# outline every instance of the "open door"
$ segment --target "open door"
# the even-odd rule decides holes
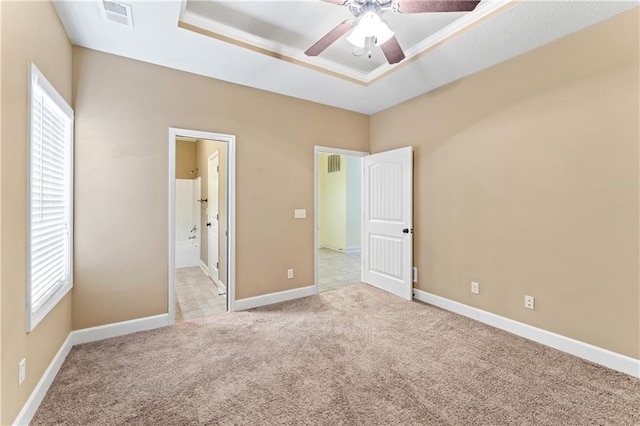
[[[219,281],[219,208],[218,202],[219,186],[219,153],[217,150],[213,155],[208,158],[208,219],[207,224],[208,228],[208,268],[210,277],[217,285]]]
[[[412,221],[413,197],[412,147],[405,147],[364,157],[364,237],[363,257],[364,269],[364,282],[409,300],[413,297],[412,279],[413,235]]]

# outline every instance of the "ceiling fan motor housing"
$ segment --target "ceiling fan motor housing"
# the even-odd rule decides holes
[[[358,19],[367,12],[372,12],[378,15],[383,13],[389,10],[393,10],[393,1],[389,0],[385,1],[371,0],[352,0],[347,3],[351,13]]]

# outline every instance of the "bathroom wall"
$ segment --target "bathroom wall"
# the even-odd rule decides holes
[[[196,161],[196,145],[193,141],[177,139],[176,142],[176,179],[194,179],[198,175],[195,173],[190,173],[197,168]]]

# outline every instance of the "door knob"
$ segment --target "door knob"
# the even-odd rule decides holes
[[[207,227],[210,227],[211,225],[210,221],[209,223],[208,221],[206,224]]]
[[[407,228],[405,228],[401,231],[406,234],[410,233],[409,232],[409,229]]]

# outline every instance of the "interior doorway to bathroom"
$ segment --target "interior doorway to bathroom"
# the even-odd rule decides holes
[[[316,147],[315,159],[316,165],[316,212],[316,285],[319,292],[328,291],[360,284],[362,280],[362,180],[363,174],[362,159],[367,153],[320,147]]]
[[[232,191],[234,136],[175,129],[170,129],[170,191],[169,214],[170,218],[169,271],[169,314],[177,321],[189,320],[232,310],[233,276],[233,259],[230,255],[233,235],[230,229],[233,207]]]

